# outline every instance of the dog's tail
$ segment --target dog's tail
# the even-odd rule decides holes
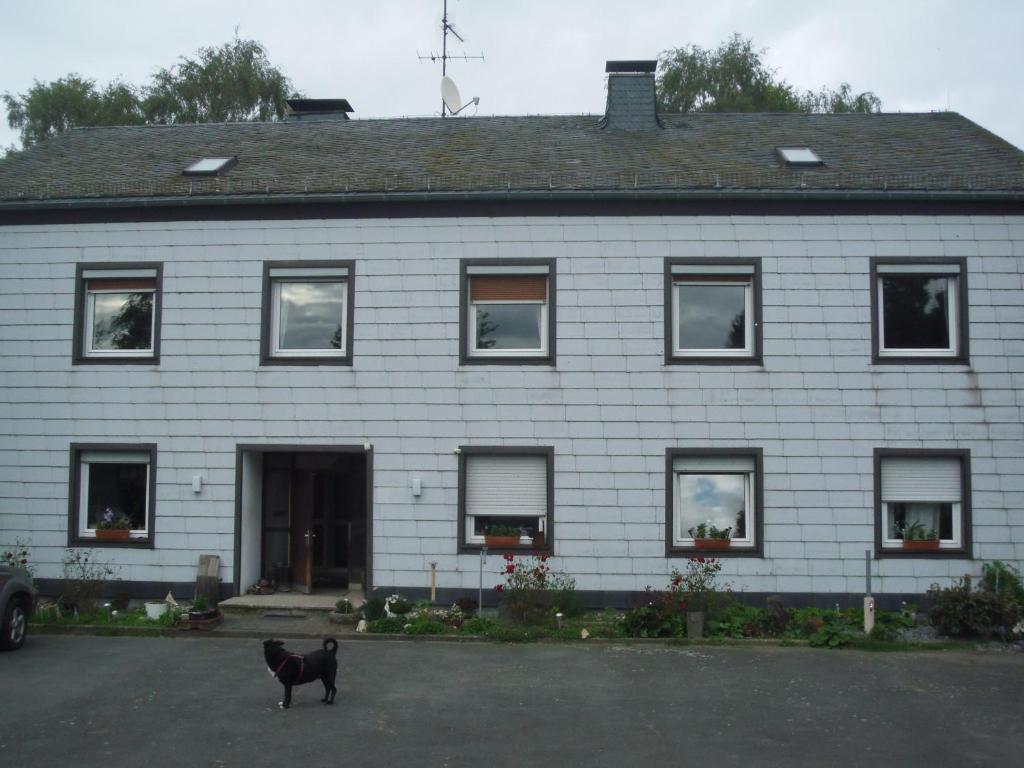
[[[337,641],[333,638],[328,638],[323,641],[323,648],[332,654],[336,654],[338,647]]]

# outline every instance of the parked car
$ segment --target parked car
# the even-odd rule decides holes
[[[38,595],[31,576],[27,570],[5,564],[0,564],[0,650],[16,650],[22,646],[26,637],[28,620],[36,607]]]

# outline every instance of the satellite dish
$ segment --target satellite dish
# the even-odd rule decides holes
[[[462,106],[461,98],[457,86],[450,77],[444,76],[441,82],[441,93],[444,104],[452,114],[456,114],[461,110]]]

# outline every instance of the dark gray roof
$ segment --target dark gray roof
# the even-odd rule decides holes
[[[601,129],[599,115],[569,116],[375,119],[343,121],[212,124],[74,129],[0,162],[0,201],[67,201],[210,196],[233,200],[256,196],[418,194],[470,193],[488,195],[535,191],[556,194],[633,194],[644,191],[694,195],[731,193],[816,194],[899,192],[991,194],[1019,197],[1024,188],[1024,152],[955,113],[861,115],[757,114],[696,114],[661,116],[663,128],[630,131]],[[220,178],[184,177],[181,170],[201,157],[238,155],[238,163]],[[774,152],[778,146],[808,146],[824,160],[823,168],[783,168]]]

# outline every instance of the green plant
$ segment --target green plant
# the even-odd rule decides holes
[[[377,633],[390,634],[401,633],[408,622],[404,618],[398,617],[387,617],[376,619],[372,621],[368,620],[367,627],[367,631],[371,633]]]
[[[1021,618],[1022,607],[1016,599],[1008,593],[996,594],[983,586],[977,589],[973,588],[971,577],[964,576],[949,587],[943,589],[934,583],[928,592],[929,606],[928,616],[931,622],[941,634],[957,637],[986,637],[1006,636]]]
[[[713,525],[711,521],[707,521],[689,529],[688,532],[693,539],[726,539],[730,538],[732,528],[728,527],[720,529]]]
[[[921,521],[915,521],[910,524],[902,523],[897,526],[897,533],[902,540],[913,541],[933,541],[939,539],[938,532],[933,528],[927,530]]]
[[[847,627],[838,623],[831,623],[824,625],[809,638],[809,644],[814,647],[825,647],[831,649],[839,648],[848,645],[854,641],[855,637],[852,631]]]
[[[712,637],[724,637],[739,638],[762,637],[768,635],[768,611],[765,609],[734,603],[725,607],[719,616],[708,620],[706,626],[708,635]]]
[[[193,601],[191,608],[191,612],[200,613],[210,611],[210,604],[208,599],[205,594],[197,593]]]
[[[98,600],[104,592],[107,580],[117,576],[118,568],[111,563],[97,560],[93,551],[67,548],[62,558],[63,580],[62,593],[58,601],[63,607],[79,613],[94,611]]]
[[[127,515],[122,512],[116,511],[108,507],[102,512],[96,527],[101,530],[122,530],[131,528],[131,520]]]
[[[410,613],[413,609],[413,605],[410,601],[406,600],[397,594],[393,594],[384,601],[385,615],[389,617],[394,616],[403,616]]]
[[[501,524],[493,524],[485,527],[485,535],[494,536],[513,536],[517,537],[520,536],[520,527]]]
[[[1005,595],[1013,597],[1019,605],[1024,606],[1024,585],[1022,581],[1021,574],[1018,569],[999,560],[982,565],[982,578],[981,587],[996,595]]]
[[[341,598],[335,602],[335,609],[337,613],[344,614],[352,614],[354,610],[352,603],[348,598]]]
[[[375,595],[366,600],[363,605],[361,611],[363,618],[369,623],[384,618],[385,614],[385,601],[383,597]]]
[[[665,592],[654,592],[649,586],[647,591],[651,599],[646,603],[627,611],[621,619],[622,630],[627,636],[641,638],[674,637],[682,635],[685,625],[685,604],[673,603],[671,597]]]

